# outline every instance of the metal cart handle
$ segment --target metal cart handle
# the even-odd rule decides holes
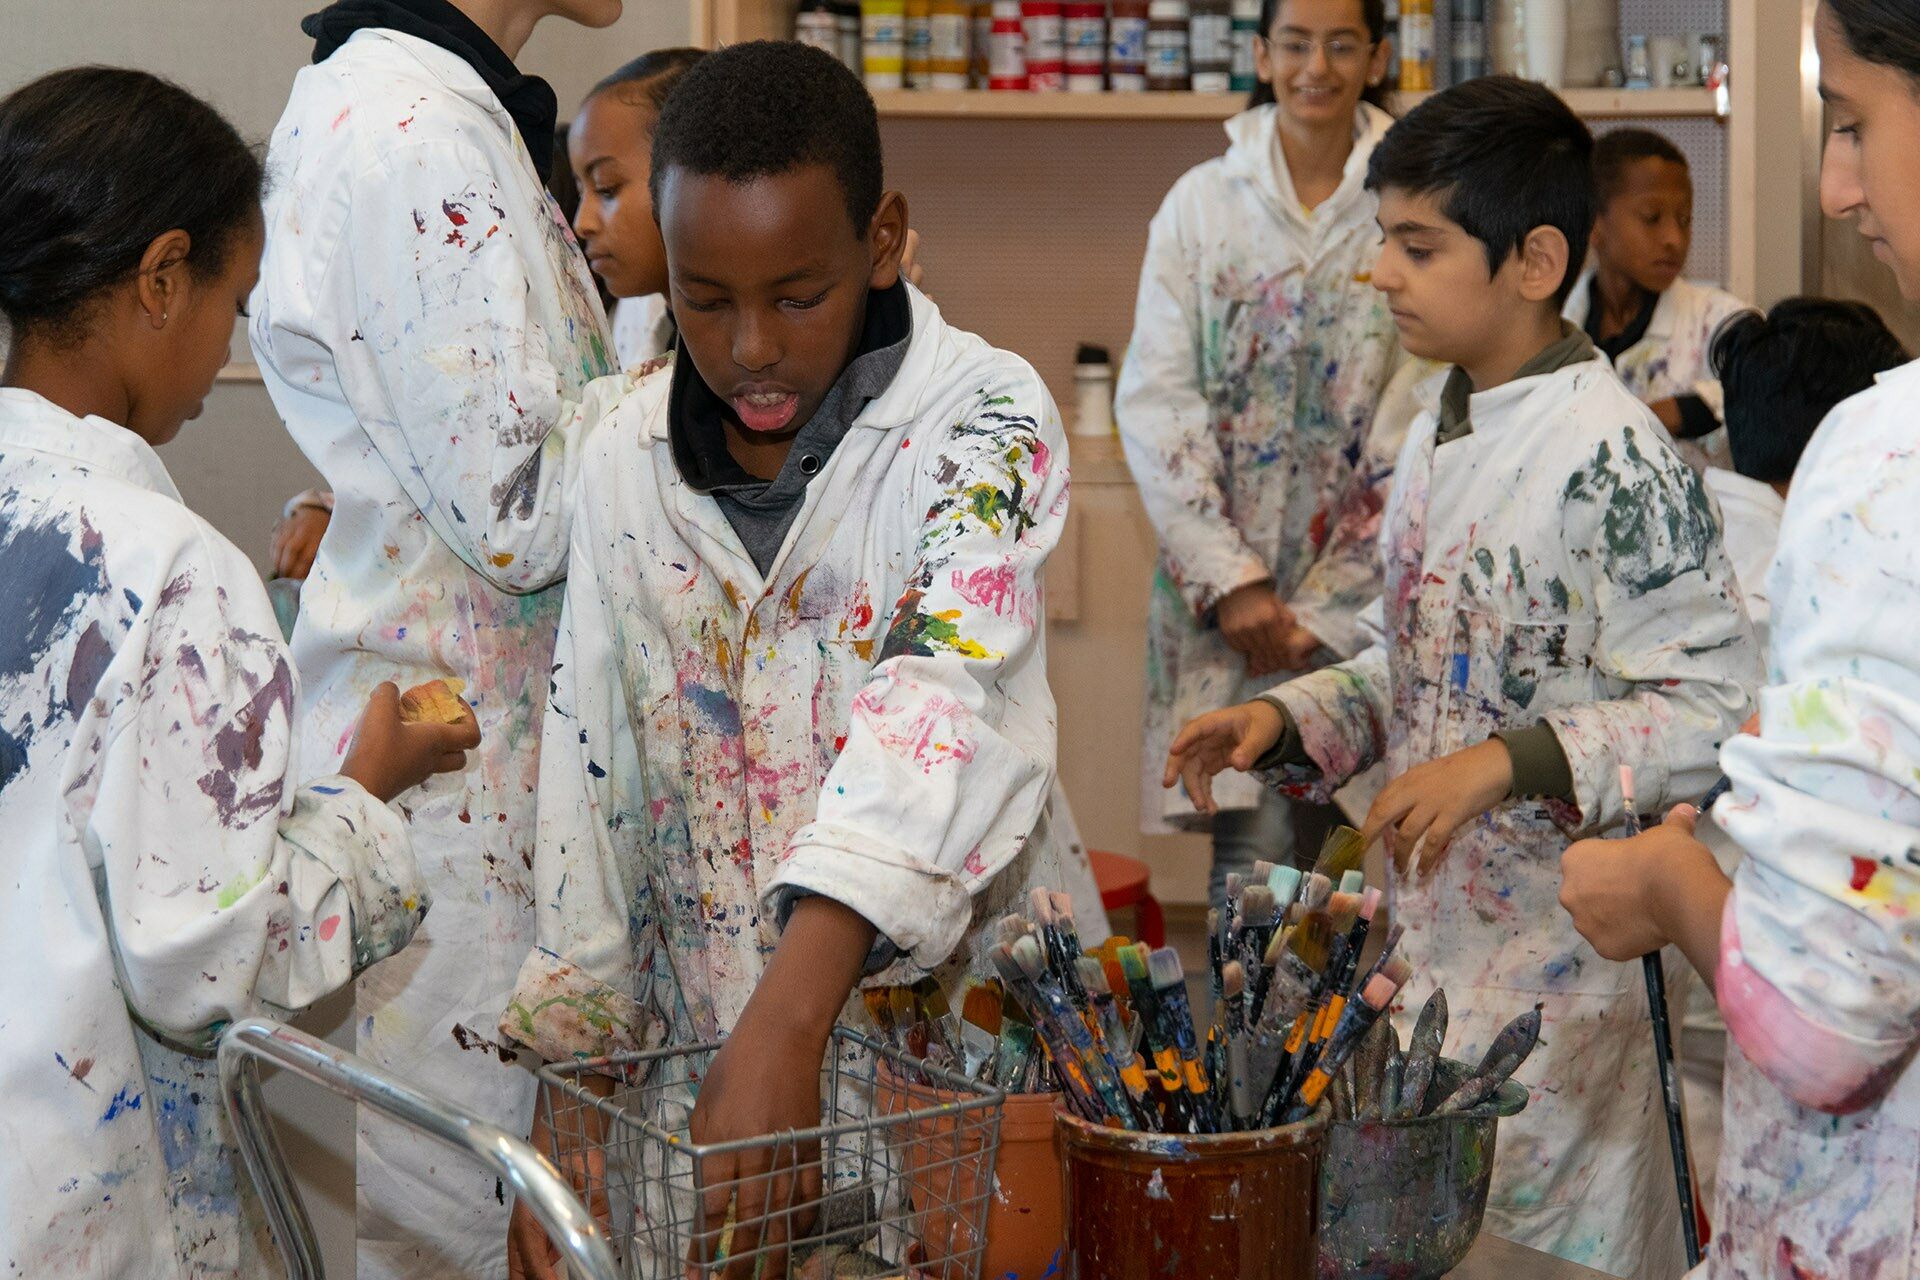
[[[493,1170],[513,1193],[529,1206],[579,1280],[620,1280],[620,1272],[605,1236],[560,1174],[530,1144],[454,1106],[416,1090],[326,1042],[279,1023],[256,1017],[236,1021],[223,1033],[218,1050],[218,1068],[225,1101],[246,1167],[263,1202],[290,1280],[324,1280],[325,1273],[313,1227],[274,1133],[261,1091],[258,1062],[263,1059],[339,1095],[364,1103],[461,1151]]]

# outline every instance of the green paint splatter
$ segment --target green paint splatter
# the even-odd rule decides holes
[[[261,882],[265,874],[265,868],[250,875],[242,872],[223,886],[216,898],[216,905],[223,910],[233,907],[244,895]]]
[[[1476,562],[1484,575],[1491,581],[1495,571],[1495,561],[1491,552],[1484,547],[1478,549],[1474,552]]]
[[[1555,576],[1549,579],[1546,584],[1546,588],[1549,598],[1556,609],[1564,612],[1570,608],[1571,597],[1568,588],[1559,577]]]
[[[1509,565],[1515,587],[1524,591],[1526,580],[1517,547],[1517,545],[1510,545],[1509,552]]]
[[[1790,697],[1789,704],[1794,726],[1807,734],[1809,741],[1817,745],[1829,745],[1846,739],[1849,732],[1846,722],[1832,707],[1823,688],[1813,686],[1794,692]]]

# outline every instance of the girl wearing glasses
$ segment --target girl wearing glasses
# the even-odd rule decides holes
[[[1294,808],[1240,773],[1215,780],[1219,815],[1205,820],[1181,792],[1160,787],[1160,768],[1174,730],[1196,714],[1254,696],[1279,673],[1305,670],[1356,653],[1363,645],[1357,614],[1381,589],[1373,534],[1400,440],[1386,420],[1374,431],[1375,409],[1399,358],[1395,326],[1368,273],[1378,244],[1375,199],[1363,187],[1369,154],[1393,120],[1379,105],[1389,56],[1381,0],[1265,0],[1256,51],[1260,83],[1247,110],[1227,122],[1230,149],[1180,178],[1151,224],[1130,351],[1118,387],[1116,413],[1128,459],[1162,546],[1149,619],[1148,730],[1143,753],[1143,830],[1211,829],[1214,845],[1211,897],[1221,903],[1227,874],[1293,849],[1310,861],[1328,811]]]

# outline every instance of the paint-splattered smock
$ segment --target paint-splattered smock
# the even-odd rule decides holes
[[[610,379],[604,317],[588,271],[507,113],[464,60],[409,36],[369,28],[321,63],[302,69],[270,146],[267,249],[252,309],[252,341],[268,390],[294,438],[336,494],[336,510],[304,589],[293,647],[303,680],[303,758],[318,771],[338,759],[367,690],[386,678],[405,686],[443,674],[464,680],[485,738],[464,774],[438,777],[409,803],[420,862],[439,904],[414,949],[362,978],[357,995],[356,1049],[378,1065],[443,1092],[514,1132],[531,1122],[532,1077],[522,1065],[503,1063],[490,1032],[533,936],[531,866],[539,730],[569,544],[565,494],[587,430],[624,379]],[[358,1150],[360,1276],[504,1276],[505,1196],[492,1176],[363,1112]]]
[[[1771,679],[1760,697],[1761,733],[1729,742],[1721,761],[1736,787],[1715,812],[1745,853],[1724,920],[1717,996],[1730,1033],[1715,1242],[1705,1274],[1717,1280],[1894,1280],[1920,1273],[1920,1072],[1910,1061],[1920,1030],[1920,729],[1920,670],[1914,643],[1914,601],[1920,598],[1920,459],[1913,432],[1920,364],[1882,374],[1877,386],[1834,409],[1797,469],[1770,583],[1773,614]]]
[[[539,937],[502,1028],[552,1058],[628,1047],[666,1033],[677,1043],[730,1030],[777,940],[777,900],[794,889],[828,896],[858,911],[903,953],[895,974],[961,960],[1030,883],[1060,884],[1054,837],[1043,817],[1056,751],[1055,707],[1046,678],[1040,571],[1064,524],[1067,500],[1066,441],[1047,389],[1025,363],[945,324],[933,303],[914,291],[911,339],[901,372],[859,416],[810,485],[781,551],[763,579],[717,502],[682,481],[668,441],[668,372],[646,379],[596,435],[576,504],[574,555],[542,760],[537,881]]]
[[[179,1278],[237,1274],[240,1228],[232,1158],[215,1129],[219,1095],[182,1090],[183,1073],[212,1071],[149,1034],[207,1049],[227,1021],[253,1012],[296,1009],[324,996],[409,939],[427,900],[398,814],[337,775],[294,786],[293,671],[262,584],[245,556],[182,503],[158,455],[132,432],[97,418],[78,419],[27,390],[0,389],[0,592],[9,614],[0,636],[0,829],[6,832],[6,894],[0,901],[0,1077],[6,1157],[0,1165],[0,1268],[17,1277]]]
[[[1495,732],[1549,723],[1571,764],[1575,803],[1511,800],[1466,825],[1432,877],[1396,883],[1396,909],[1416,971],[1406,1001],[1415,1010],[1434,986],[1445,986],[1454,1016],[1449,1052],[1475,1062],[1507,1019],[1544,1001],[1543,1043],[1519,1073],[1533,1095],[1528,1110],[1502,1123],[1487,1229],[1621,1277],[1670,1280],[1684,1265],[1640,965],[1601,960],[1558,906],[1559,859],[1571,837],[1616,824],[1623,814],[1617,767],[1631,765],[1647,813],[1700,794],[1715,780],[1718,745],[1744,721],[1759,668],[1754,643],[1705,492],[1651,415],[1598,357],[1471,396],[1472,433],[1436,447],[1435,415],[1425,412],[1411,429],[1384,520],[1386,644],[1275,690],[1297,721],[1315,769],[1285,770],[1283,789],[1312,798],[1383,757],[1393,774],[1484,741]]]
[[[1737,298],[1717,287],[1680,278],[1658,299],[1645,335],[1614,360],[1616,371],[1637,397],[1648,403],[1690,394],[1699,396],[1717,419],[1722,417],[1723,395],[1710,363],[1711,341],[1723,321],[1749,307]],[[1695,439],[1675,442],[1675,450],[1698,470],[1712,467],[1731,468],[1731,457],[1724,425]],[[1563,316],[1579,327],[1585,323],[1592,303],[1592,271],[1578,280],[1563,309]]]
[[[1213,622],[1214,605],[1236,588],[1266,580],[1333,652],[1348,657],[1365,646],[1354,617],[1380,590],[1374,533],[1396,450],[1368,447],[1375,405],[1399,358],[1396,329],[1369,273],[1379,245],[1375,198],[1363,188],[1368,157],[1392,118],[1362,104],[1344,177],[1334,194],[1310,213],[1302,207],[1279,149],[1273,105],[1247,111],[1227,122],[1230,149],[1176,182],[1151,224],[1129,351],[1116,389],[1116,419],[1142,502],[1159,535],[1161,553],[1149,607],[1146,721],[1142,760],[1142,828],[1155,832],[1195,818],[1184,791],[1162,789],[1159,776],[1173,735],[1189,718],[1254,695],[1271,680],[1248,681],[1244,657],[1230,648]],[[1214,795],[1224,810],[1254,808],[1260,785],[1248,775],[1228,773],[1215,780]]]

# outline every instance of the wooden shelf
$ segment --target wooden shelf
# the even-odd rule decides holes
[[[882,118],[1070,120],[1222,120],[1245,108],[1245,94],[940,91],[892,90],[873,93]],[[1577,113],[1586,118],[1708,117],[1716,115],[1714,92],[1703,87],[1659,90],[1569,89],[1562,94]],[[1402,112],[1430,95],[1418,93],[1399,95],[1395,105]]]

